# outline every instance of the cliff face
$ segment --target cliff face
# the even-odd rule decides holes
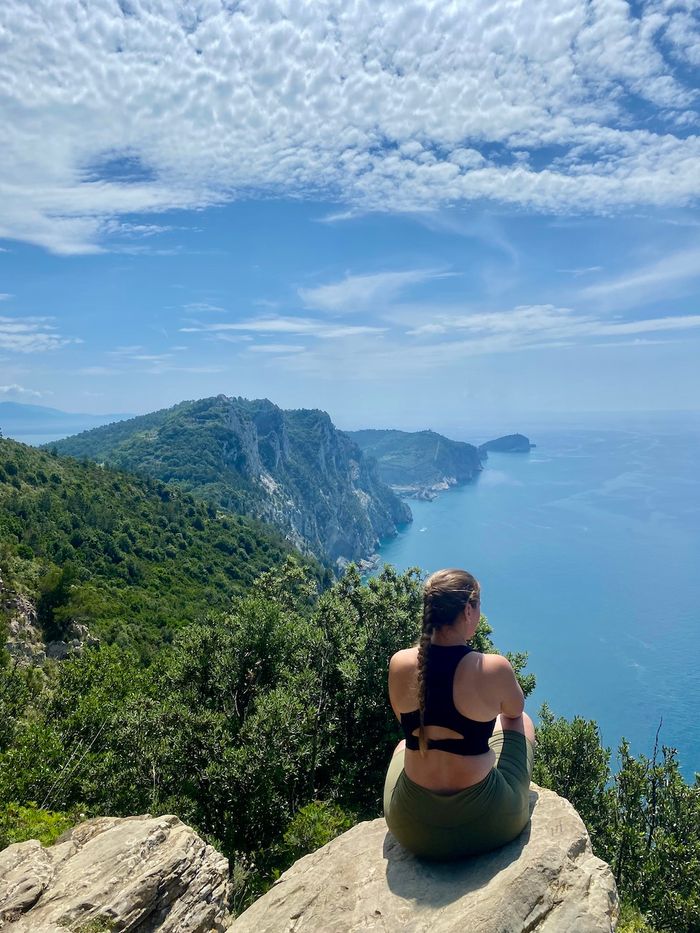
[[[452,440],[432,431],[406,432],[395,430],[363,430],[346,433],[366,454],[376,459],[381,479],[399,493],[423,498],[428,497],[440,490],[472,480],[481,471],[481,460],[478,449],[470,444]]]
[[[410,510],[381,480],[374,465],[365,458],[357,444],[335,428],[326,412],[315,410],[284,411],[269,401],[221,397],[182,403],[173,408],[81,434],[56,443],[59,453],[91,458],[166,481],[176,481],[193,493],[234,511],[251,514],[275,525],[301,549],[327,560],[358,559],[374,551],[379,539],[396,533],[397,525],[411,520]]]

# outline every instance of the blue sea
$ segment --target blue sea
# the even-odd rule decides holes
[[[482,584],[482,610],[493,627],[493,640],[501,651],[526,651],[538,685],[527,706],[533,714],[545,700],[557,715],[596,719],[614,760],[621,736],[629,740],[633,753],[651,754],[660,721],[660,743],[677,748],[682,771],[690,780],[700,766],[700,417],[692,413],[583,425],[546,425],[526,431],[537,447],[528,454],[490,454],[482,474],[471,484],[447,491],[431,502],[409,501],[415,521],[381,548],[382,560],[403,569],[416,565],[428,572],[447,566],[462,566],[475,574]],[[488,437],[454,433],[449,436],[478,443]]]

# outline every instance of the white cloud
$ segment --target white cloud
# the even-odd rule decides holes
[[[59,349],[67,344],[81,342],[76,338],[66,338],[57,333],[55,328],[46,317],[30,317],[20,318],[0,316],[0,349],[23,353],[29,353],[42,352]]]
[[[632,307],[641,305],[660,297],[666,297],[684,290],[692,280],[700,278],[700,247],[695,246],[653,261],[645,265],[610,279],[586,287],[579,292],[579,297],[587,301],[592,301],[607,309]]]
[[[542,348],[577,343],[596,337],[618,338],[639,334],[685,330],[692,331],[700,327],[700,315],[682,315],[625,321],[619,320],[612,321],[550,305],[526,305],[507,311],[485,312],[461,315],[444,315],[436,321],[418,327],[406,333],[415,338],[429,338],[435,336],[469,334],[471,339],[453,344],[457,352],[466,355],[487,352],[510,352],[535,346]],[[454,351],[443,341],[439,346],[451,355]],[[434,349],[436,344],[427,344]]]
[[[9,293],[0,293],[0,301],[8,300],[12,297]]]
[[[383,333],[387,328],[365,325],[335,325],[313,319],[278,316],[274,316],[229,323],[209,324],[203,323],[180,328],[180,332],[191,333],[206,333],[221,336],[231,335],[237,332],[265,334],[288,334],[296,336],[307,336],[320,339],[335,339],[361,335]]]
[[[208,302],[192,302],[182,305],[184,309],[190,312],[199,313],[211,312],[214,313],[224,312],[226,309],[217,305],[212,304]]]
[[[298,293],[307,308],[335,313],[377,310],[377,305],[389,303],[402,291],[408,287],[444,277],[452,274],[435,270],[426,269],[361,275],[348,275],[340,281],[311,288],[299,288]]]
[[[255,194],[331,197],[348,217],[365,210],[428,210],[483,199],[543,211],[600,211],[635,205],[690,205],[700,192],[697,90],[682,78],[697,56],[697,8],[662,2],[644,4],[638,17],[623,0],[496,0],[481,4],[464,0],[417,0],[409,5],[386,0],[282,0],[278,3],[140,0],[128,9],[109,0],[86,4],[73,0],[6,0],[0,7],[3,167],[0,179],[0,237],[29,241],[64,254],[101,250],[110,237],[143,237],[159,232],[160,224],[131,224],[126,215],[205,206]]]
[[[26,388],[18,384],[0,386],[0,395],[8,395],[18,397],[27,397],[40,398],[50,393],[42,392]]]
[[[270,353],[278,354],[295,353],[299,353],[305,351],[306,348],[302,345],[272,344],[260,344],[247,347],[249,352]]]
[[[84,367],[78,370],[79,375],[98,376],[113,375],[118,374],[123,371],[112,368],[97,365],[95,366]]]

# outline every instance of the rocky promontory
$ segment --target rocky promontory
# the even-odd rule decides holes
[[[419,499],[434,499],[441,491],[473,480],[481,470],[481,460],[478,449],[470,444],[453,440],[430,430],[411,432],[392,430],[366,429],[346,433],[362,450],[364,454],[376,460],[380,478],[400,496]]]

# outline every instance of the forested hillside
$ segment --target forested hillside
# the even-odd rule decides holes
[[[415,432],[367,429],[347,433],[366,454],[376,458],[381,479],[399,491],[413,493],[471,481],[482,469],[479,452],[475,446],[464,442],[455,441],[430,430]]]
[[[59,637],[69,621],[86,623],[95,636],[125,645],[139,645],[143,650],[169,640],[175,630],[216,608],[225,609],[233,595],[245,591],[260,573],[283,560],[293,549],[276,532],[251,518],[221,513],[215,506],[198,501],[180,489],[99,466],[87,460],[79,462],[0,438],[0,571],[5,588],[25,593],[37,604],[40,621],[49,637]]]
[[[354,569],[319,596],[314,580],[292,560],[264,576],[227,609],[202,623],[186,626],[145,667],[133,652],[115,645],[88,650],[51,668],[49,677],[38,679],[30,669],[13,666],[0,651],[0,802],[0,844],[38,836],[48,844],[66,827],[86,816],[177,813],[230,858],[234,911],[243,908],[297,858],[321,845],[361,818],[378,816],[385,769],[399,732],[386,695],[387,664],[392,652],[413,642],[420,625],[421,597],[420,575],[415,571],[400,575],[389,569],[365,584]],[[623,742],[614,774],[594,722],[557,720],[546,708],[541,714],[534,780],[566,796],[586,820],[596,853],[610,863],[623,898],[626,921],[618,933],[697,933],[700,928],[700,785],[685,784],[672,749],[634,758]],[[493,650],[484,619],[473,643],[480,650]],[[534,679],[521,673],[525,658],[512,658],[527,694]]]
[[[276,525],[293,544],[327,561],[368,557],[380,538],[395,535],[398,524],[412,520],[409,508],[379,479],[374,463],[366,460],[355,443],[335,428],[326,412],[305,409],[284,411],[267,400],[219,397],[181,403],[172,408],[100,428],[57,442],[54,446],[61,453],[103,462],[166,482],[174,482],[197,497],[236,513],[252,515]]]

